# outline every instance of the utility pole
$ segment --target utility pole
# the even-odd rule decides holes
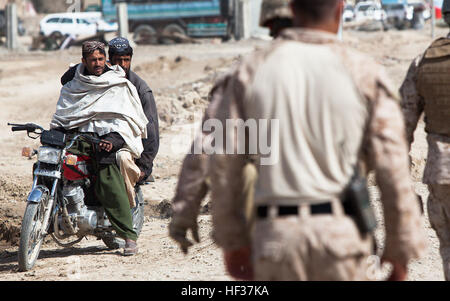
[[[431,36],[433,40],[435,37],[435,31],[436,15],[434,3],[434,0],[431,0]]]
[[[338,33],[337,35],[339,40],[342,41],[343,39],[343,24],[344,20],[343,19],[343,15],[344,11],[342,11],[341,14],[341,18],[340,20]]]
[[[250,0],[235,0],[235,36],[237,40],[250,38],[251,33],[251,17]]]
[[[127,3],[123,2],[121,2],[117,4],[117,14],[119,22],[119,36],[128,39],[129,30],[128,17]]]
[[[6,9],[7,29],[6,36],[7,34],[6,45],[9,50],[16,50],[18,47],[18,24],[17,11],[17,7],[15,3],[9,3],[11,4],[7,4]]]

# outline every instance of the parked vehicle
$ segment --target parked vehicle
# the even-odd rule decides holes
[[[118,24],[114,22],[107,22],[102,19],[102,12],[85,12],[83,13],[70,13],[50,14],[43,18],[40,23],[40,31],[42,35],[60,38],[66,36],[93,36],[100,32],[112,32],[118,30]]]
[[[378,2],[370,1],[365,1],[363,2],[359,2],[355,7],[355,21],[371,20],[375,21],[384,22],[386,19],[386,13]]]
[[[32,269],[39,255],[41,246],[45,238],[49,235],[62,247],[71,247],[87,236],[94,236],[102,240],[109,248],[114,249],[122,248],[125,244],[124,240],[117,237],[103,208],[96,198],[92,190],[95,177],[92,171],[92,160],[88,157],[71,154],[68,151],[75,142],[81,140],[97,145],[101,141],[87,134],[67,134],[54,130],[47,131],[37,124],[7,124],[12,126],[12,131],[26,131],[29,137],[35,139],[39,138],[42,145],[38,150],[23,148],[22,155],[31,158],[37,154],[37,161],[33,169],[34,179],[32,189],[27,198],[27,205],[22,222],[18,254],[19,270],[24,271]],[[136,206],[131,210],[134,230],[139,236],[144,222],[143,194],[138,186],[136,192]]]
[[[430,19],[431,17],[431,9],[428,4],[423,2],[417,2],[409,3],[409,5],[413,7],[414,11],[412,25],[413,28],[418,29],[423,28],[426,20]]]
[[[354,7],[352,5],[348,4],[344,7],[343,18],[344,22],[348,22],[353,20],[355,16],[354,11]]]
[[[6,14],[5,10],[0,10],[0,37],[2,37],[6,36],[7,28],[7,21]],[[18,34],[21,36],[25,35],[26,30],[25,29],[23,25],[23,22],[19,17],[18,22]]]
[[[414,14],[414,7],[409,5],[405,3],[383,4],[382,6],[385,11],[387,16],[386,21],[389,26],[392,26],[398,29],[403,29],[412,27],[413,18]]]
[[[43,18],[40,22],[40,33],[45,36],[62,37],[67,35],[80,36],[92,36],[96,35],[97,31],[97,24],[89,22],[89,17],[73,13],[63,13],[61,14],[50,14]]]
[[[149,43],[154,44],[159,42],[166,43],[171,43],[176,42],[179,37],[187,36],[190,37],[220,37],[224,39],[229,39],[232,35],[234,27],[234,20],[233,16],[234,8],[234,0],[175,0],[171,1],[127,0],[127,6],[130,31],[134,33],[133,38],[136,43]],[[102,8],[103,16],[106,21],[117,21],[117,9],[115,0],[102,0]]]

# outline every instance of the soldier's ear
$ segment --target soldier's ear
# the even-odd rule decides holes
[[[342,18],[345,5],[345,1],[339,0],[337,4],[337,9],[335,17],[338,22],[340,22],[341,18]]]

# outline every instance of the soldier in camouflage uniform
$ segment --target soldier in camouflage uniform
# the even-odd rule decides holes
[[[209,190],[208,179],[208,172],[209,160],[207,154],[194,154],[194,143],[202,143],[207,140],[208,133],[204,132],[198,137],[199,141],[194,141],[191,153],[185,157],[180,174],[175,197],[174,197],[172,206],[173,210],[173,216],[169,226],[169,236],[178,242],[185,253],[193,243],[186,238],[187,230],[191,229],[195,241],[199,242],[197,219],[199,212],[201,203]],[[263,0],[260,21],[261,26],[269,28],[273,37],[277,37],[280,31],[292,25],[292,16],[290,8],[288,6],[288,0]],[[243,172],[244,173],[243,192],[242,197],[246,203],[246,214],[248,226],[251,227],[253,208],[252,203],[254,182],[255,182],[257,175],[254,165],[249,161]],[[224,93],[223,86],[227,78],[226,75],[222,80],[218,80],[210,93],[211,106],[206,111],[204,121],[214,117],[217,102],[221,100],[220,96]]]
[[[423,112],[425,117],[425,131],[427,132],[428,156],[424,173],[423,182],[427,184],[430,192],[427,205],[429,219],[432,227],[436,232],[440,242],[440,251],[444,266],[445,279],[450,281],[450,84],[450,34],[445,38],[440,38],[434,41],[428,49],[414,60],[410,66],[405,79],[400,89],[402,99],[401,106],[405,116],[407,139],[410,146],[414,140],[414,131]],[[445,0],[442,9],[446,23],[450,25],[450,0]]]
[[[342,0],[293,0],[294,28],[283,31],[279,39],[269,47],[250,56],[231,74],[224,80],[223,91],[213,104],[214,116],[224,124],[233,120],[279,120],[278,133],[269,137],[278,153],[278,159],[271,164],[259,165],[254,200],[257,216],[253,230],[249,231],[244,212],[246,204],[242,200],[242,171],[247,161],[247,155],[223,153],[211,155],[210,168],[214,234],[215,241],[224,250],[226,267],[233,276],[240,279],[269,280],[368,280],[368,256],[373,253],[371,235],[362,235],[340,199],[358,163],[375,172],[383,204],[386,235],[382,260],[393,263],[392,280],[404,280],[407,275],[407,265],[410,260],[421,256],[425,249],[425,240],[417,198],[411,187],[404,123],[398,102],[382,67],[366,56],[350,49],[338,41],[336,36],[344,4]],[[235,146],[247,149],[250,138],[242,140],[236,139],[234,130],[229,131],[225,128],[223,141],[235,141]],[[269,126],[266,130],[262,127],[256,135],[264,137],[274,129]],[[257,159],[265,158],[262,153]]]

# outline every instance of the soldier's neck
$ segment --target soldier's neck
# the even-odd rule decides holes
[[[294,26],[297,27],[305,29],[318,30],[328,32],[333,34],[337,34],[339,30],[339,22],[335,22],[337,21],[331,19],[327,21],[317,23],[315,22],[310,22],[306,19],[294,19]]]

